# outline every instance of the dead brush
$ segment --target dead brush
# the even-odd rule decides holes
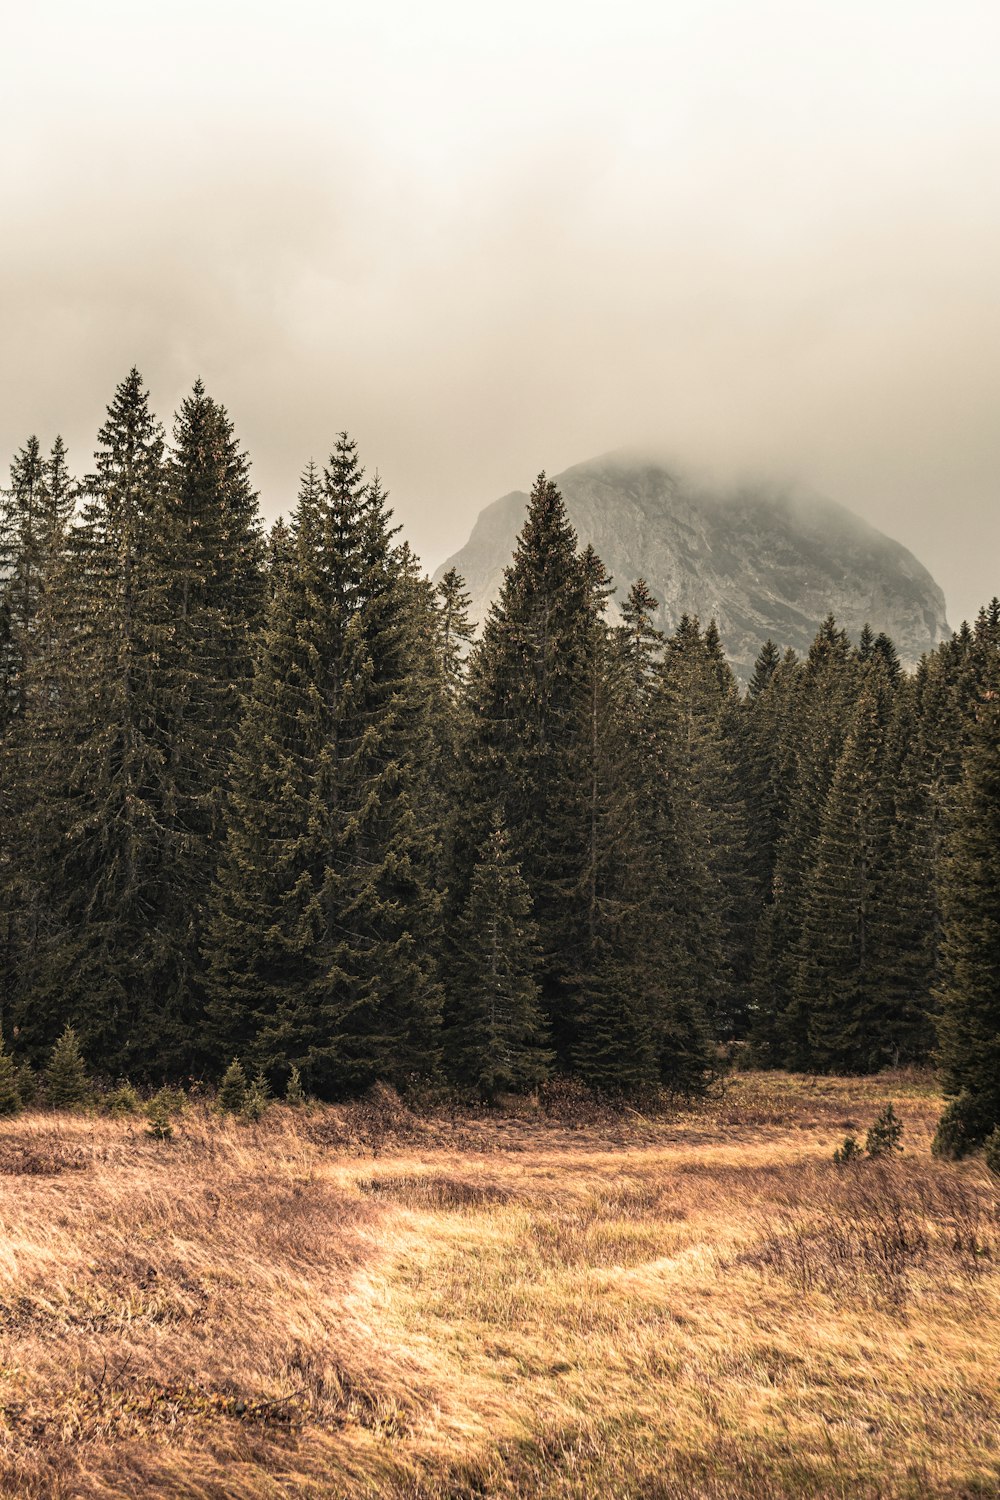
[[[778,1274],[804,1292],[820,1291],[842,1304],[902,1310],[911,1295],[913,1274],[919,1271],[941,1276],[956,1271],[964,1278],[979,1276],[996,1251],[997,1205],[972,1184],[937,1178],[904,1165],[869,1163],[845,1180],[842,1174],[812,1173],[797,1202],[791,1194],[756,1213],[760,1236],[757,1244],[738,1256],[738,1263]]]
[[[5,1141],[0,1144],[0,1175],[15,1176],[57,1176],[68,1171],[85,1171],[91,1163],[83,1150],[67,1150],[54,1141],[24,1144]]]
[[[410,1208],[458,1210],[479,1208],[509,1202],[511,1198],[510,1190],[496,1183],[432,1174],[414,1174],[410,1175],[384,1175],[359,1180],[357,1185],[362,1192],[370,1196],[386,1198]]]

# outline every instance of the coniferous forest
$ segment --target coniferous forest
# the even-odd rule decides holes
[[[246,455],[223,408],[197,383],[166,434],[134,369],[113,394],[90,471],[76,478],[61,440],[46,452],[33,436],[15,456],[0,515],[0,1022],[15,1067],[40,1066],[70,1024],[93,1070],[142,1083],[220,1077],[235,1057],[281,1092],[291,1077],[324,1099],[355,1095],[373,1084],[446,1083],[488,1101],[567,1072],[608,1095],[699,1091],[729,1051],[759,1066],[845,1074],[930,1062],[953,1099],[937,1134],[941,1151],[958,1155],[1000,1125],[1000,608],[996,600],[908,674],[884,634],[852,640],[828,617],[804,660],[765,641],[745,692],[733,677],[715,624],[684,618],[668,637],[654,627],[657,604],[643,580],[619,580],[619,609],[608,611],[612,582],[593,549],[580,549],[556,486],[540,475],[498,600],[477,632],[457,573],[431,584],[394,525],[385,490],[344,433],[324,464],[305,468],[293,514],[264,531]]]

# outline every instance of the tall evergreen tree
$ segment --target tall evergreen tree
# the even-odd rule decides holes
[[[476,623],[470,619],[469,609],[471,600],[462,575],[452,567],[444,573],[437,585],[436,593],[440,636],[440,647],[444,678],[449,694],[453,699],[458,696],[465,683],[465,666],[470,645],[476,630]]]
[[[535,482],[513,560],[470,662],[470,727],[464,757],[462,795],[468,814],[455,850],[456,892],[464,900],[477,852],[499,814],[519,854],[539,928],[542,1001],[558,1058],[567,1065],[576,1039],[577,976],[585,919],[578,892],[587,857],[588,822],[582,717],[591,614],[587,580],[560,492],[543,474]]]
[[[37,437],[31,436],[11,463],[9,490],[0,494],[0,666],[0,736],[15,716],[24,713],[25,672],[30,656],[32,631],[40,599],[41,576],[46,540],[46,466]]]
[[[448,1021],[445,1038],[450,1069],[458,1081],[477,1090],[484,1099],[491,1099],[501,1092],[517,1092],[532,1088],[546,1076],[551,1058],[544,1045],[537,979],[537,933],[530,911],[530,897],[501,825],[489,837],[473,870],[468,900],[456,925],[448,959]]]
[[[670,925],[674,942],[671,983],[699,1006],[720,1035],[732,1035],[744,1007],[736,972],[745,894],[745,825],[737,758],[735,685],[722,658],[716,634],[704,635],[697,620],[684,616],[668,642],[652,704],[659,747],[663,857],[670,872]]]
[[[656,886],[656,869],[643,836],[643,765],[637,735],[643,717],[638,703],[648,697],[648,673],[640,658],[653,650],[656,637],[644,613],[652,598],[638,586],[630,590],[622,628],[611,630],[604,617],[612,582],[594,549],[588,546],[580,557],[586,582],[589,611],[580,706],[581,783],[585,793],[586,836],[585,855],[576,902],[585,919],[573,982],[580,996],[573,1063],[588,1082],[612,1094],[635,1092],[660,1082],[655,1032],[660,1018],[657,987],[649,983],[650,952],[643,950],[643,938],[650,938],[649,910]]]
[[[938,877],[940,858],[940,812],[929,774],[928,746],[921,732],[920,698],[927,665],[921,667],[915,680],[900,680],[888,663],[889,680],[898,682],[887,732],[884,765],[884,797],[890,808],[887,839],[873,888],[868,930],[872,1003],[871,1024],[879,1039],[878,1060],[893,1064],[926,1062],[933,1044],[934,989],[937,975],[940,932]]]
[[[997,636],[977,706],[968,754],[960,783],[943,884],[944,972],[940,991],[939,1054],[947,1091],[960,1097],[964,1137],[971,1144],[981,1143],[1000,1123],[1000,866],[996,857],[1000,841],[1000,650]]]
[[[42,673],[61,685],[43,730],[33,777],[44,858],[35,896],[46,918],[19,1003],[19,1020],[34,1049],[50,1044],[68,1017],[77,1021],[83,1046],[125,1072],[152,1065],[158,1047],[160,995],[171,986],[169,945],[158,922],[164,906],[164,751],[158,731],[157,675],[165,638],[158,579],[151,557],[151,534],[161,511],[165,478],[163,434],[135,369],[118,388],[101,432],[81,525],[72,535],[70,557],[53,600],[54,617],[47,628],[52,650],[63,653],[61,664],[48,663]]]
[[[210,1011],[221,1057],[236,1051],[271,1070],[298,1066],[310,1089],[328,1096],[352,1092],[381,1077],[400,1082],[435,1065],[441,997],[433,963],[439,900],[432,886],[437,857],[433,830],[423,821],[420,794],[432,772],[426,683],[405,560],[394,545],[389,511],[378,483],[365,483],[354,444],[343,433],[322,476],[308,469],[293,522],[295,554],[274,594],[234,759],[227,840],[206,941],[212,996]]]
[[[796,718],[787,814],[775,856],[770,903],[765,906],[757,931],[751,987],[756,1047],[772,1062],[795,1067],[810,1067],[809,1018],[795,991],[805,886],[813,867],[823,811],[843,745],[857,692],[857,668],[846,635],[830,616],[821,626],[798,678],[795,707]]]
[[[892,1059],[895,1028],[887,1027],[873,976],[874,943],[871,929],[876,887],[884,870],[892,811],[890,792],[885,780],[886,742],[891,691],[885,672],[871,652],[865,659],[866,678],[825,800],[812,860],[804,882],[794,992],[795,1004],[807,1019],[810,1065],[829,1072],[870,1072]]]

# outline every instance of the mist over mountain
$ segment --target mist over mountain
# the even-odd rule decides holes
[[[763,642],[769,637],[781,647],[806,652],[820,622],[830,611],[855,639],[865,623],[892,636],[904,664],[912,665],[949,633],[943,592],[926,568],[904,547],[834,501],[764,482],[708,483],[664,464],[615,452],[575,465],[556,477],[582,545],[593,544],[611,574],[619,597],[642,575],[660,602],[659,624],[669,631],[684,614],[716,619],[733,668],[745,679]],[[437,576],[453,565],[464,575],[480,624],[498,593],[524,517],[528,494],[515,490],[483,509],[466,544],[442,565]]]

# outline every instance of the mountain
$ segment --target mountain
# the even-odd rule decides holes
[[[623,596],[636,577],[643,576],[661,603],[659,625],[670,630],[684,614],[716,619],[733,668],[745,680],[762,643],[769,637],[779,645],[805,653],[821,621],[831,610],[855,640],[866,622],[891,636],[904,663],[911,665],[949,633],[944,595],[930,574],[908,550],[833,501],[759,483],[712,488],[676,470],[614,453],[578,465],[555,477],[582,544],[593,543]],[[442,566],[437,576],[453,565],[464,575],[473,601],[473,617],[482,622],[500,587],[524,518],[528,495],[517,490],[483,509],[465,546]]]

